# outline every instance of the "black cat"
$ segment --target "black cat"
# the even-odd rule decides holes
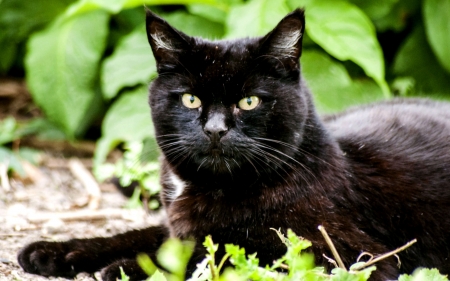
[[[299,60],[304,29],[304,12],[296,10],[287,16],[267,36],[227,41],[210,41],[190,37],[176,30],[152,12],[147,11],[147,26],[148,38],[156,60],[159,75],[150,88],[150,104],[158,143],[162,152],[162,200],[168,215],[167,225],[129,232],[108,238],[75,239],[64,242],[37,242],[25,247],[19,254],[19,262],[25,271],[46,276],[72,276],[81,271],[92,272],[102,269],[102,280],[117,280],[120,265],[133,280],[146,278],[134,259],[137,253],[146,252],[153,257],[160,244],[169,236],[185,239],[194,238],[198,245],[189,265],[188,272],[205,256],[201,244],[206,235],[211,235],[217,244],[233,243],[245,247],[248,253],[256,252],[262,264],[269,264],[285,252],[285,246],[270,228],[280,229],[285,232],[289,229],[312,241],[317,264],[328,265],[322,254],[333,256],[316,226],[324,225],[347,266],[353,263],[361,252],[366,251],[376,255],[396,248],[415,238],[419,241],[400,254],[401,268],[397,268],[397,259],[392,257],[378,263],[371,280],[395,279],[402,272],[410,272],[417,267],[436,267],[443,273],[450,274],[450,105],[426,100],[394,100],[350,110],[344,113],[322,119],[316,113],[310,92],[300,74]]]

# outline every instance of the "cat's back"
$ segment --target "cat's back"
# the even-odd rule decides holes
[[[377,150],[381,154],[387,153],[392,156],[407,153],[410,157],[419,159],[423,157],[428,162],[432,161],[431,154],[447,160],[447,165],[450,165],[450,103],[434,101],[425,99],[395,99],[393,100],[360,107],[352,108],[342,113],[322,118],[332,136],[337,140],[341,147],[357,146],[359,151],[367,147]]]
[[[409,190],[426,188],[431,189],[444,189],[450,200],[450,103],[440,102],[422,99],[396,99],[352,109],[340,114],[323,118],[332,137],[337,141],[353,172],[358,181],[369,186],[389,186],[394,189],[410,186]]]

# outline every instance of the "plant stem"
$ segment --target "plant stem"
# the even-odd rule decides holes
[[[218,270],[219,274],[223,266],[226,261],[226,260],[232,255],[228,253],[226,254],[225,254],[217,268],[217,272]]]
[[[390,252],[386,253],[371,260],[359,266],[354,267],[353,270],[358,270],[362,269],[379,261],[396,254],[397,253],[404,250],[409,247],[413,244],[417,242],[417,239],[414,239],[403,246],[396,249]]]
[[[319,230],[322,234],[325,240],[330,248],[333,255],[339,267],[347,271],[347,270],[335,247],[333,243],[325,229],[322,225],[319,225],[318,228]]]

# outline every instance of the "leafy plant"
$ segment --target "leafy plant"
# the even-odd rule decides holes
[[[129,207],[141,206],[143,202],[145,208],[156,209],[159,207],[159,201],[153,198],[160,192],[159,177],[159,164],[156,158],[156,153],[155,151],[156,145],[153,140],[148,140],[145,142],[128,142],[125,147],[125,151],[122,158],[113,164],[104,164],[99,167],[97,171],[98,173],[97,178],[104,180],[113,176],[118,178],[121,186],[126,187],[136,184],[137,186],[128,204]],[[143,198],[142,202],[139,198]]]
[[[281,239],[287,248],[286,254],[275,262],[272,266],[261,267],[256,253],[252,254],[246,254],[245,249],[229,244],[225,245],[225,255],[219,262],[214,258],[220,246],[213,243],[211,236],[207,236],[203,244],[207,252],[205,259],[199,264],[189,281],[237,281],[241,280],[280,281],[296,281],[300,280],[311,281],[323,281],[327,280],[340,281],[364,281],[368,280],[372,272],[376,270],[376,266],[361,267],[361,262],[353,264],[349,270],[337,267],[331,270],[328,274],[325,269],[314,265],[314,256],[306,250],[311,246],[311,242],[296,235],[289,229],[286,237],[277,230]],[[168,271],[159,271],[149,257],[142,254],[138,256],[138,262],[149,276],[148,281],[184,281],[184,271],[193,250],[192,242],[183,243],[175,239],[169,239],[162,247],[158,254],[158,260]],[[448,281],[447,276],[441,275],[437,269],[418,269],[411,275],[401,275],[398,280],[403,281]],[[228,261],[233,267],[223,268]]]
[[[23,176],[25,173],[21,163],[22,160],[27,160],[28,162],[35,163],[40,153],[30,148],[11,149],[8,145],[13,142],[19,140],[27,135],[36,134],[46,136],[54,136],[58,135],[57,130],[53,131],[53,127],[42,119],[37,119],[31,122],[22,124],[18,123],[13,117],[8,117],[3,120],[0,120],[0,163],[6,165],[7,170],[16,172]]]

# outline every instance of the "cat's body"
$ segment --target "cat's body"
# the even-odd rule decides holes
[[[317,226],[324,225],[348,267],[364,251],[377,255],[395,249],[416,238],[419,242],[400,254],[401,268],[397,269],[397,260],[392,257],[379,263],[372,280],[395,279],[399,272],[409,272],[420,266],[439,268],[444,273],[450,273],[450,110],[450,104],[421,100],[395,100],[350,110],[341,114],[320,119],[313,106],[311,95],[300,75],[299,59],[304,25],[303,11],[298,10],[287,16],[269,35],[261,38],[214,42],[189,37],[173,29],[161,19],[149,12],[147,16],[147,27],[149,38],[158,66],[159,77],[152,83],[150,101],[157,139],[162,152],[162,200],[168,215],[168,225],[123,234],[110,238],[76,239],[61,243],[37,242],[25,247],[19,255],[19,262],[26,271],[38,274],[71,276],[80,271],[94,271],[104,267],[103,276],[105,280],[115,280],[120,265],[134,279],[145,277],[133,259],[138,252],[147,252],[153,257],[161,242],[169,236],[197,240],[197,247],[190,265],[190,272],[204,255],[201,244],[207,234],[218,244],[233,243],[246,248],[247,253],[257,252],[262,264],[270,264],[287,250],[271,227],[285,232],[290,228],[297,234],[312,241],[317,263],[328,265],[323,255],[332,256]]]

